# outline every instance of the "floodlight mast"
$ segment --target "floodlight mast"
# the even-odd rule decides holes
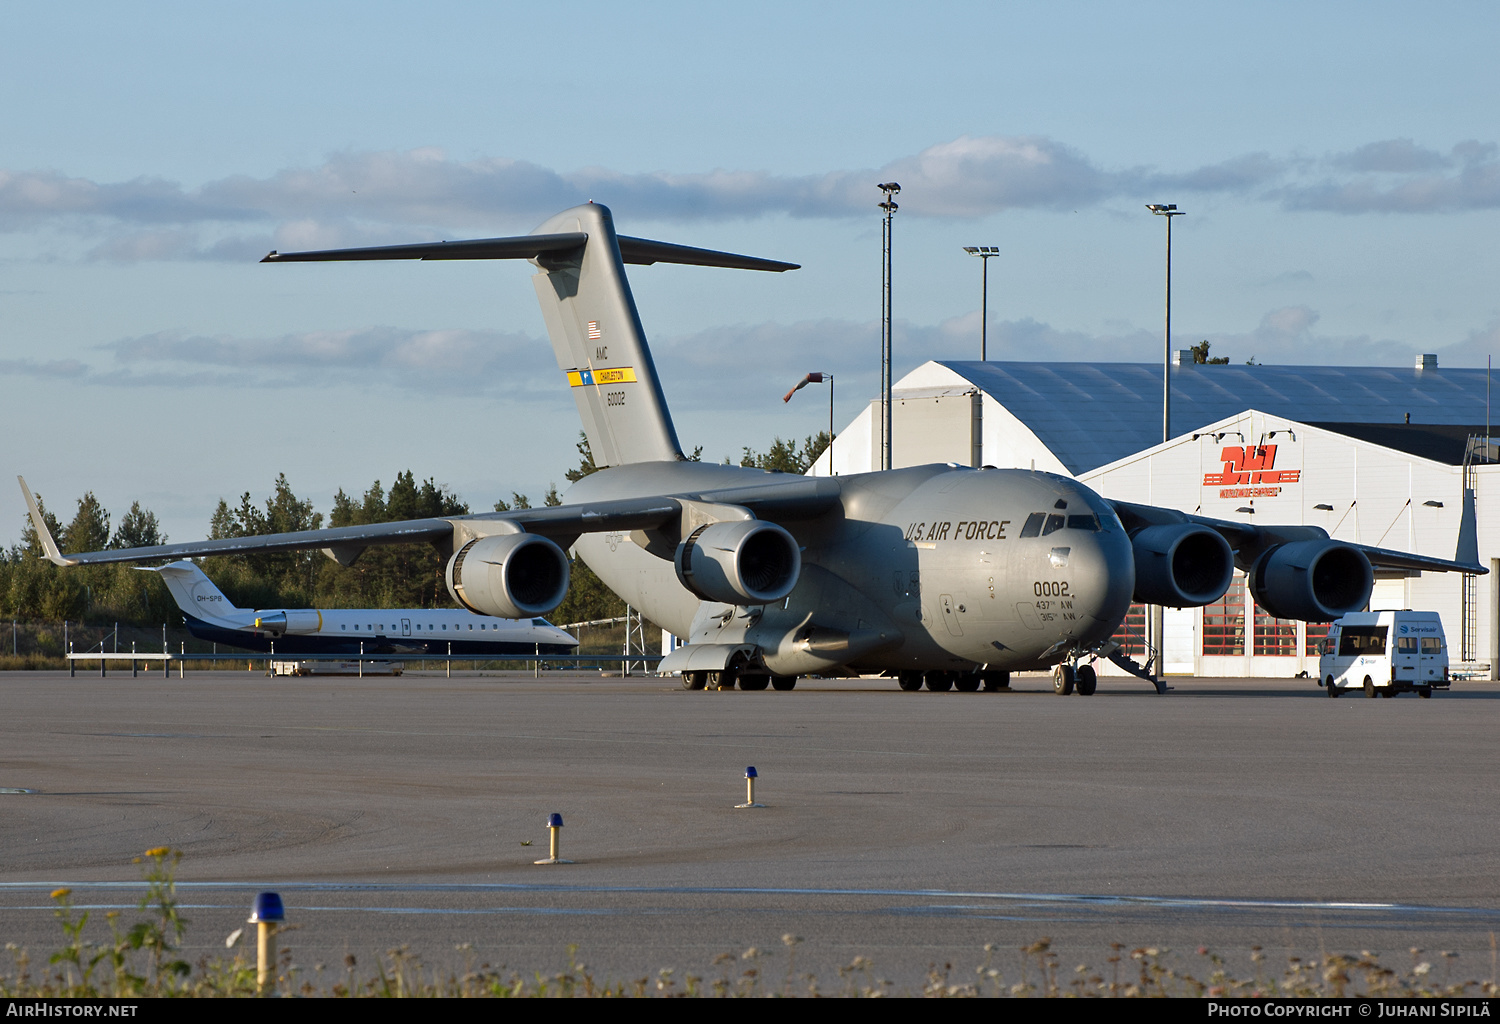
[[[898,182],[888,182],[876,185],[883,192],[883,201],[878,205],[884,212],[882,238],[883,252],[882,275],[882,373],[881,470],[892,469],[892,303],[891,261],[892,219],[899,207],[893,197],[902,190]]]
[[[1172,218],[1186,214],[1174,204],[1146,204],[1148,210],[1154,214],[1166,218],[1165,312],[1163,377],[1162,440],[1164,444],[1171,438],[1170,424],[1171,306],[1171,232]],[[1155,650],[1154,675],[1158,681],[1164,678],[1163,650],[1164,642],[1164,607],[1159,605],[1152,605],[1149,610],[1151,642]]]
[[[1165,309],[1164,346],[1163,409],[1163,428],[1162,439],[1164,443],[1170,439],[1170,378],[1171,344],[1170,324],[1171,312],[1171,225],[1173,217],[1185,215],[1185,211],[1180,211],[1175,204],[1147,204],[1147,208],[1155,215],[1166,217],[1166,238]]]
[[[829,462],[829,476],[837,475],[833,464],[834,422],[834,374],[829,372],[809,372],[782,398],[784,403],[789,402],[795,393],[810,383],[828,383],[830,389],[829,394],[829,443],[827,447]]]
[[[989,258],[998,255],[998,247],[992,246],[965,246],[963,250],[972,256],[982,258],[982,295],[981,318],[981,361],[987,361],[987,262]]]

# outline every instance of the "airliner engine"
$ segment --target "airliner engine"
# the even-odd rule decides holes
[[[567,594],[570,572],[567,556],[555,542],[537,535],[520,533],[485,537],[469,542],[450,558],[444,574],[449,592],[460,605],[476,613],[507,618],[527,618],[549,613],[561,603]]]
[[[684,586],[701,598],[733,605],[770,603],[786,597],[796,585],[801,570],[800,546],[784,528],[772,523],[744,520],[713,523],[699,528],[677,547],[674,560],[677,576]]]
[[[1234,565],[1232,550],[1219,533],[1205,526],[1183,524],[1148,526],[1132,536],[1136,574],[1133,598],[1136,602],[1177,607],[1194,607],[1208,604],[1223,595],[1231,582]]]
[[[254,629],[277,635],[292,634],[309,634],[318,632],[322,627],[322,617],[320,611],[309,609],[304,610],[273,610],[259,611],[255,612]]]
[[[1331,540],[1310,540],[1282,544],[1261,554],[1249,571],[1249,587],[1257,603],[1274,617],[1302,619],[1309,621],[1331,621],[1347,613],[1360,610],[1368,604],[1374,581],[1372,566],[1363,552],[1350,545]]]

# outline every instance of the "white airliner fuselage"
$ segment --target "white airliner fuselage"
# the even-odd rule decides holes
[[[281,654],[559,654],[571,653],[578,643],[574,637],[541,618],[509,619],[479,615],[460,609],[288,609],[250,610],[235,607],[198,566],[187,560],[156,568],[185,617],[188,629],[197,638],[251,650]]]

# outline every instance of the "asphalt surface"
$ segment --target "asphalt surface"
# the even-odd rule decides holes
[[[1106,679],[1095,697],[1056,697],[1043,677],[1019,677],[1012,693],[900,693],[892,681],[803,682],[795,692],[682,692],[675,680],[602,678],[571,673],[287,679],[243,673],[192,673],[186,678],[0,673],[0,790],[0,828],[0,936],[42,959],[62,942],[47,893],[66,883],[77,905],[133,915],[143,887],[134,857],[159,844],[180,849],[189,958],[221,952],[260,888],[279,890],[296,930],[283,938],[301,970],[342,975],[347,954],[366,970],[383,951],[402,946],[442,971],[479,963],[548,974],[566,966],[569,945],[598,977],[719,976],[757,965],[775,988],[790,969],[838,992],[840,967],[866,956],[871,974],[910,991],[934,964],[968,981],[992,942],[1008,981],[1018,978],[1019,947],[1048,936],[1066,961],[1103,968],[1113,943],[1175,949],[1190,968],[1203,944],[1243,965],[1257,944],[1276,968],[1290,955],[1372,949],[1400,968],[1412,947],[1459,952],[1454,974],[1488,979],[1500,912],[1498,687],[1475,681],[1428,699],[1326,699],[1312,681],[1174,679],[1163,697],[1138,682]],[[562,854],[577,863],[545,867],[548,813],[563,814]],[[757,766],[760,809],[743,809],[746,765]],[[803,938],[790,963],[784,934]]]

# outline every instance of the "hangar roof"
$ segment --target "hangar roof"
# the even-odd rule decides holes
[[[1408,412],[1413,424],[1460,426],[1487,422],[1486,369],[1199,364],[1172,367],[1172,434],[1179,435],[1251,408],[1301,422],[1403,425]],[[972,382],[1023,422],[1075,475],[1150,448],[1161,441],[1161,368],[1160,364],[942,361],[938,364]]]

